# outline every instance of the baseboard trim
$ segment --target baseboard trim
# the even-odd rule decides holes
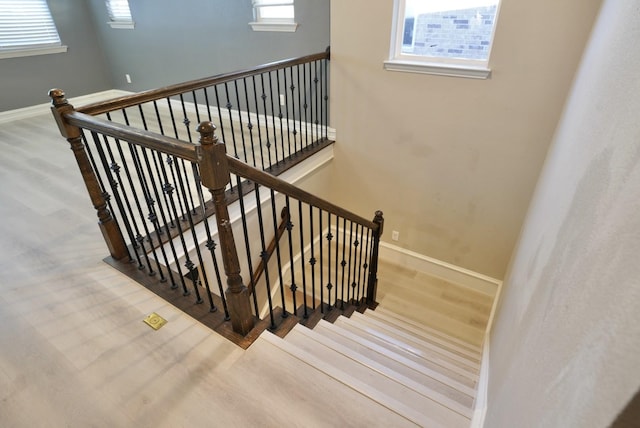
[[[380,258],[402,266],[428,273],[432,275],[472,289],[493,297],[495,296],[502,282],[494,278],[469,270],[393,245],[385,242],[380,242]]]
[[[42,114],[49,113],[51,105],[48,103],[45,103],[32,106],[0,112],[0,123],[5,123],[16,120],[31,118]],[[104,91],[76,97],[70,98],[69,101],[72,105],[77,106],[88,104],[131,94],[131,92],[114,89]]]

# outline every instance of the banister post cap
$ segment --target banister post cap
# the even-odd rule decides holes
[[[48,94],[52,101],[52,106],[57,107],[70,104],[68,102],[68,101],[65,96],[65,92],[64,91],[60,89],[54,88],[49,91]]]
[[[196,131],[200,133],[200,145],[209,145],[217,143],[219,141],[215,135],[216,126],[212,122],[208,121],[203,121],[197,127]]]

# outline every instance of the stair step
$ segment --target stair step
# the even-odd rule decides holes
[[[338,367],[284,339],[269,334],[260,336],[265,340],[316,369],[322,372],[348,387],[373,400],[408,420],[420,426],[450,428],[457,427],[468,427],[470,422],[468,418],[451,411],[438,403],[432,402],[428,416],[424,408],[417,410],[404,401],[403,397],[396,397],[371,386],[362,380]]]
[[[480,353],[474,350],[471,350],[466,347],[446,341],[437,337],[434,337],[416,327],[397,321],[393,323],[378,318],[373,314],[373,310],[366,314],[360,315],[354,318],[375,328],[381,329],[381,331],[388,332],[392,331],[396,337],[403,338],[413,341],[425,342],[437,347],[447,350],[458,355],[465,356],[471,361],[479,363],[481,358]]]
[[[323,317],[324,315],[318,306],[314,311],[314,309],[307,307],[307,318],[304,318],[304,305],[302,305],[297,309],[296,313],[300,319],[299,323],[305,326],[310,329],[313,329],[317,324]]]
[[[482,353],[482,348],[455,337],[449,335],[443,332],[392,311],[381,306],[378,306],[375,311],[370,311],[369,314],[380,319],[383,319],[387,322],[395,324],[399,321],[405,325],[410,325],[432,336],[448,342],[453,343],[473,351],[477,351],[478,355]]]
[[[450,370],[477,383],[479,369],[465,361],[460,361],[444,354],[442,350],[424,349],[417,349],[416,347],[408,346],[403,342],[384,335],[372,329],[358,325],[350,319],[342,319],[337,321],[335,325],[341,327],[340,334],[348,333],[348,337],[360,337],[370,343],[366,346],[373,346],[391,351],[401,355],[406,359],[423,366],[425,361],[429,361]]]
[[[372,358],[371,353],[363,353],[358,351],[357,343],[347,344],[339,343],[319,333],[306,329],[296,328],[288,335],[286,340],[297,344],[317,356],[331,358],[332,363],[349,365],[358,364],[365,368],[372,370],[382,376],[401,385],[466,417],[471,419],[472,413],[473,398],[437,381],[431,380],[429,387],[413,378],[405,375],[395,369],[402,365],[390,358],[383,362]],[[331,355],[332,351],[340,356]],[[347,370],[351,375],[355,372]]]
[[[468,373],[461,374],[430,360],[424,359],[396,348],[391,349],[383,344],[377,343],[377,339],[360,335],[338,325],[334,324],[329,326],[325,323],[319,323],[314,331],[340,343],[347,345],[359,347],[370,357],[380,359],[379,355],[386,360],[390,359],[404,367],[397,367],[397,371],[402,371],[406,373],[417,372],[423,377],[430,378],[424,380],[428,385],[436,381],[464,394],[471,397],[475,397],[475,388],[478,377]]]
[[[326,323],[319,323],[314,331],[334,341],[350,347],[362,354],[382,363],[392,363],[395,370],[407,376],[415,379],[434,389],[438,390],[445,394],[450,389],[472,397],[477,383],[477,376],[468,373],[462,374],[429,360],[421,359],[417,361],[414,355],[407,356],[402,350],[392,350],[342,328],[338,326],[327,328]],[[446,385],[446,388],[437,388],[438,384]],[[466,400],[462,397],[459,401],[464,404]]]
[[[293,314],[287,312],[283,318],[283,311],[281,307],[276,307],[273,312],[274,321],[276,325],[275,329],[268,328],[268,331],[280,337],[285,337],[298,323],[298,318]],[[270,317],[268,316],[264,319],[270,324]]]
[[[383,340],[396,346],[402,347],[408,351],[420,355],[425,352],[429,354],[437,353],[446,358],[468,368],[471,371],[478,372],[480,364],[479,359],[473,358],[453,350],[446,349],[420,339],[414,336],[408,335],[396,330],[386,328],[370,323],[366,317],[361,315],[348,320],[351,325],[367,332]]]

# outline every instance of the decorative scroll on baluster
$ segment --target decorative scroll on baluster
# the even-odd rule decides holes
[[[49,93],[52,103],[52,112],[61,133],[68,141],[74,154],[92,203],[97,212],[100,229],[112,257],[118,261],[130,256],[120,229],[114,220],[107,206],[107,202],[100,187],[98,180],[89,160],[82,141],[82,134],[80,129],[67,123],[64,118],[64,114],[74,111],[74,107],[66,100],[64,91],[58,89],[52,89]]]
[[[218,229],[224,268],[227,279],[227,288],[225,293],[233,330],[238,334],[245,335],[254,327],[254,320],[251,310],[249,291],[243,282],[240,272],[240,267],[226,201],[225,188],[230,182],[230,176],[224,144],[219,142],[214,134],[216,127],[210,122],[202,122],[197,129],[200,134],[201,158],[199,163],[202,183],[209,189],[212,195],[215,209],[215,216]]]

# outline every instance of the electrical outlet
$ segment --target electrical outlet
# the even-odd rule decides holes
[[[125,74],[126,82],[128,83],[132,83],[131,76],[129,74]]]
[[[392,240],[394,241],[398,241],[399,239],[399,231],[392,231]]]
[[[285,98],[283,94],[280,94],[279,97],[280,101],[280,105],[283,106],[285,105]]]

